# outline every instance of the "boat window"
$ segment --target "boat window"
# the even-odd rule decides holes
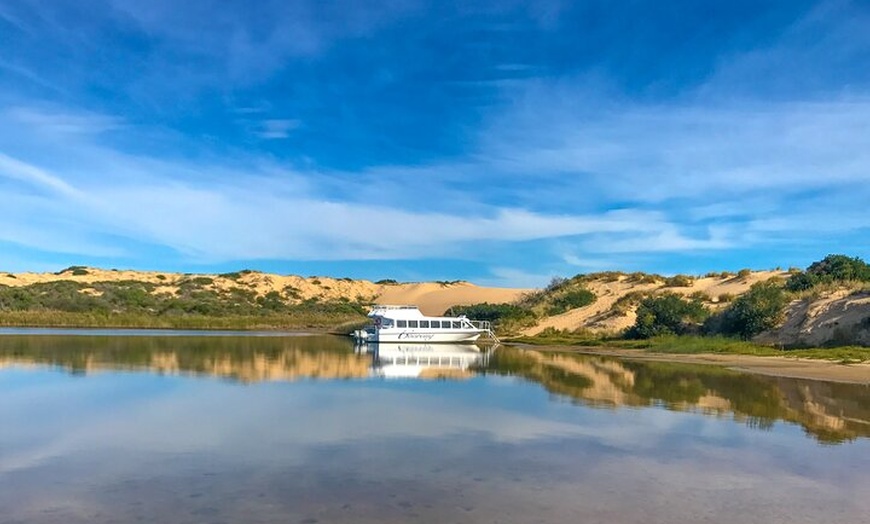
[[[409,320],[408,323],[408,327],[413,328],[419,327],[418,326],[418,321],[414,320]]]
[[[407,327],[407,321],[405,320],[397,320],[397,327],[399,328],[403,328]]]
[[[419,321],[419,327],[424,328],[429,328],[429,323],[431,323],[427,320],[421,320],[423,321]]]
[[[431,327],[434,328],[438,329],[441,328],[441,322],[436,320],[435,321],[431,321]]]
[[[459,321],[452,321],[452,328],[455,329],[461,329],[461,322]]]

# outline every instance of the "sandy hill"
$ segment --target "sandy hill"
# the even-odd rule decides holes
[[[224,291],[239,288],[255,292],[258,297],[274,292],[290,299],[299,301],[308,299],[325,300],[347,299],[352,301],[385,304],[417,304],[425,314],[439,315],[452,305],[465,305],[484,302],[496,303],[513,302],[529,290],[478,286],[465,281],[451,282],[401,283],[389,282],[375,283],[370,281],[345,278],[288,276],[250,271],[244,271],[221,274],[187,274],[149,271],[111,270],[76,266],[57,273],[0,273],[0,285],[16,287],[48,282],[73,281],[84,284],[107,282],[139,281],[155,285],[153,293],[178,294],[185,282],[194,282],[205,288]],[[84,292],[98,293],[85,287]]]
[[[396,304],[415,304],[426,314],[437,315],[454,305],[514,303],[536,294],[546,295],[550,291],[478,286],[465,281],[449,282],[399,283],[392,281],[375,282],[345,278],[287,276],[247,270],[222,274],[187,274],[145,271],[111,270],[75,266],[57,273],[0,273],[0,286],[20,286],[69,280],[85,286],[79,292],[99,295],[100,291],[87,285],[105,282],[136,281],[150,283],[154,294],[177,295],[190,285],[221,292],[242,290],[260,297],[275,293],[290,304],[307,300],[324,301],[345,300],[360,303]],[[707,308],[715,311],[723,309],[736,297],[746,292],[753,284],[773,278],[788,279],[789,273],[776,270],[718,274],[701,277],[676,276],[670,278],[640,273],[630,274],[611,272],[576,277],[566,281],[591,291],[596,296],[592,304],[541,317],[537,324],[523,330],[523,335],[535,335],[548,328],[571,331],[580,330],[617,334],[635,323],[637,304],[646,296],[664,293],[674,293],[701,300]],[[834,343],[870,345],[870,290],[865,286],[851,290],[837,289],[816,292],[795,300],[789,305],[783,326],[757,337],[760,342],[790,346],[816,346]]]
[[[606,274],[586,280],[585,287],[596,295],[595,302],[587,306],[571,310],[564,313],[546,318],[536,325],[523,331],[527,335],[534,335],[548,328],[564,330],[588,329],[595,332],[619,332],[634,324],[636,317],[635,311],[638,301],[647,294],[673,293],[685,296],[694,296],[701,297],[707,307],[714,310],[727,306],[727,302],[745,292],[754,284],[776,277],[787,278],[789,273],[779,271],[755,271],[742,276],[727,274],[713,277],[695,278],[688,277],[685,281],[686,285],[677,285],[663,278],[644,278],[638,279],[628,274]]]
[[[545,317],[535,325],[524,330],[523,335],[535,335],[548,328],[572,331],[583,329],[592,332],[618,334],[635,323],[637,303],[645,296],[667,293],[673,293],[701,300],[708,309],[715,312],[726,308],[733,299],[748,291],[753,284],[776,278],[786,280],[791,273],[775,270],[771,271],[743,271],[738,275],[725,273],[701,278],[687,277],[660,278],[647,275],[641,277],[616,273],[605,273],[585,279],[584,287],[596,295],[596,300],[590,305],[569,310],[561,314]],[[754,338],[756,342],[787,347],[839,345],[870,345],[870,287],[858,283],[853,285],[845,284],[839,288],[826,288],[801,295],[787,306],[782,324],[775,329],[761,334]]]

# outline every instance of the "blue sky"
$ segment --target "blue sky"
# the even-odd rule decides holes
[[[284,273],[396,280],[464,279],[488,285],[537,286],[554,277],[611,269],[668,273],[802,266],[833,252],[870,259],[870,3],[855,1],[486,1],[340,1],[0,0],[0,270],[55,270],[72,265],[196,272],[254,269]]]

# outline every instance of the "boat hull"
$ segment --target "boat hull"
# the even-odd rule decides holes
[[[387,343],[441,343],[474,342],[482,335],[483,331],[459,331],[453,332],[440,330],[437,332],[422,330],[402,330],[400,329],[392,330],[380,329],[369,335],[368,341],[372,342]]]

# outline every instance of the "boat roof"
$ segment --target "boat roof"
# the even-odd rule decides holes
[[[435,319],[462,319],[467,318],[463,315],[458,317],[432,316],[428,316],[423,314],[416,305],[374,305],[368,315],[370,317],[378,316],[393,319],[424,319],[428,318]]]

